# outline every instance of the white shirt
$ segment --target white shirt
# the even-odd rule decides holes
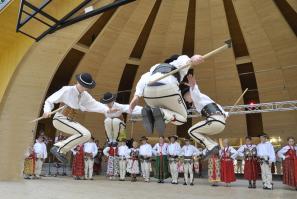
[[[276,158],[275,156],[275,152],[272,144],[268,141],[264,143],[259,143],[257,146],[257,156],[260,157],[269,157],[269,162],[275,162]]]
[[[249,145],[245,144],[241,146],[240,147],[237,151],[238,155],[242,157],[244,156],[244,151],[247,149],[251,151],[252,150],[257,147],[256,146],[256,145],[253,144]]]
[[[98,151],[98,149],[96,143],[92,142],[88,142],[84,144],[84,152],[87,153],[92,153],[93,157],[93,158],[97,155]]]
[[[163,143],[161,147],[160,143],[156,143],[153,148],[153,152],[155,156],[160,156],[160,154],[165,155],[169,154],[168,153],[168,145],[167,143]]]
[[[118,154],[121,158],[122,157],[128,158],[129,156],[130,150],[127,145],[121,145],[123,146],[119,146],[118,149]]]
[[[236,159],[236,158],[238,154],[237,152],[233,147],[229,146],[227,147],[225,147],[220,150],[220,157],[223,157],[224,155],[224,153],[229,153],[230,157],[230,158],[235,159]]]
[[[47,157],[47,150],[46,146],[44,142],[39,142],[37,141],[34,145],[34,151],[36,154],[37,158],[41,158],[46,159]]]
[[[194,146],[190,144],[188,145],[184,145],[181,149],[180,157],[181,156],[197,156],[201,154],[201,152]]]
[[[70,107],[70,108],[77,109],[84,111],[92,112],[105,113],[108,109],[105,105],[97,101],[86,91],[80,93],[77,89],[75,85],[73,86],[65,86],[63,87],[58,91],[54,93],[49,97],[46,100],[44,106],[44,112],[49,112],[54,108],[54,104],[57,103],[63,103]]]
[[[123,112],[124,113],[129,113],[129,105],[127,104],[121,104],[114,102],[112,107],[111,110],[113,110],[117,109],[119,111],[114,112],[110,113],[112,112],[106,112],[104,113],[106,118],[117,118],[121,116]],[[142,107],[140,106],[136,106],[133,110],[132,114],[135,114],[140,115],[141,113]],[[106,104],[107,109],[109,109]]]
[[[297,146],[292,146],[286,145],[288,146],[285,146],[281,149],[279,150],[277,154],[278,156],[279,157],[283,159],[284,160],[285,159],[285,155],[290,148],[293,149],[295,149],[296,157],[297,155],[296,150],[297,152]]]
[[[142,75],[136,86],[136,90],[135,95],[140,97],[143,96],[143,92],[145,87],[150,81],[158,78],[165,75],[159,72],[154,74],[152,74],[155,69],[159,64],[157,64],[152,67],[151,67],[150,71]],[[190,58],[186,55],[181,55],[183,56],[179,56],[178,59],[171,62],[169,64],[174,66],[177,68],[179,68],[187,64],[190,60]],[[171,75],[159,81],[160,83],[169,84],[174,84],[179,85],[179,83],[177,79],[172,75]],[[189,69],[189,67],[187,67],[179,71],[180,75],[180,79],[182,80],[187,73]]]
[[[152,146],[150,144],[146,143],[146,144],[141,145],[139,149],[139,154],[140,156],[144,156],[151,157],[152,155],[153,149],[152,151]]]
[[[170,143],[168,146],[168,154],[172,156],[179,156],[181,150],[181,146],[180,145],[178,142],[173,142],[175,143]]]
[[[211,103],[215,103],[211,98],[204,94],[200,92],[198,85],[196,84],[194,88],[190,88],[190,92],[191,96],[192,99],[195,107],[198,112],[200,113],[203,108],[207,105]],[[217,104],[219,108],[222,112],[222,113],[226,115],[226,113],[223,109],[219,104]]]

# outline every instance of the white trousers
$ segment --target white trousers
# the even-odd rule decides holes
[[[108,140],[108,142],[117,142],[118,136],[119,138],[119,133],[126,128],[126,127],[125,123],[121,120],[117,118],[106,118],[104,121],[105,128]]]
[[[271,167],[265,162],[264,161],[261,165],[261,173],[263,184],[263,186],[268,188],[272,188],[272,178]]]
[[[35,167],[35,175],[36,177],[40,177],[41,172],[42,170],[43,160],[39,158],[37,160],[36,158]]]
[[[193,183],[194,176],[193,173],[193,163],[184,163],[183,168],[184,166],[184,178],[186,183],[188,184]],[[190,174],[190,180],[188,183],[189,176]]]
[[[87,179],[89,178],[90,180],[93,176],[93,171],[94,159],[89,157],[84,159],[86,160],[84,161],[85,165],[84,167],[85,177]]]
[[[91,134],[90,131],[77,122],[68,120],[65,116],[60,113],[56,113],[53,120],[53,124],[56,129],[63,132],[72,135],[66,139],[60,142],[55,143],[54,145],[59,147],[58,152],[64,153],[65,154],[70,150],[76,146],[80,144],[82,144],[89,140],[91,138]]]
[[[141,161],[141,167],[142,175],[145,180],[145,181],[149,181],[150,177],[150,175],[151,163],[148,161]]]
[[[173,161],[169,163],[170,171],[172,179],[173,184],[174,183],[178,183],[178,166],[177,162]]]
[[[225,127],[225,117],[221,115],[214,115],[204,120],[199,122],[193,126],[188,130],[188,134],[196,141],[201,143],[202,144],[209,150],[210,150],[218,144],[207,136],[205,135],[214,135],[219,133],[223,131]]]
[[[170,122],[176,125],[180,125],[184,124],[187,120],[187,108],[185,103],[181,95],[180,89],[179,89],[178,85],[171,83],[173,84],[169,84],[157,86],[146,86],[144,90],[144,99],[146,103],[147,104],[151,107],[159,107],[164,115],[164,119],[166,123]]]
[[[126,160],[121,160],[120,158],[119,163],[120,177],[120,179],[125,179],[126,174],[126,170],[127,162]]]

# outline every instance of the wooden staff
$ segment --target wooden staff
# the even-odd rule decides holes
[[[51,115],[67,107],[66,106],[66,105],[63,106],[49,113]],[[44,119],[44,117],[42,116],[40,117],[35,119],[31,121],[28,122],[32,123],[38,121],[42,119]]]
[[[206,54],[202,56],[204,60],[205,59],[206,59],[214,55],[219,53],[228,48],[231,48],[232,47],[232,43],[231,40],[227,40],[224,45]],[[156,79],[149,82],[149,86],[150,85],[159,81],[162,79],[163,79],[176,73],[185,68],[193,66],[189,63],[185,65],[170,72],[165,74],[162,76]]]
[[[245,89],[245,90],[240,96],[232,107],[229,112],[232,112],[235,107],[239,102],[248,90],[248,88]]]

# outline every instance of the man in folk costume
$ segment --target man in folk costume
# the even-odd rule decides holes
[[[85,166],[84,161],[84,151],[83,146],[84,145],[80,144],[73,149],[71,149],[73,155],[72,170],[72,175],[75,180],[81,180],[82,176],[83,178],[85,174],[84,170]]]
[[[94,139],[92,136],[91,138],[88,142],[84,144],[85,168],[85,179],[93,180],[93,175],[94,157],[97,155],[98,151],[97,145],[95,144]]]
[[[39,137],[36,141],[33,148],[34,148],[35,155],[36,159],[35,166],[35,177],[38,179],[40,179],[40,175],[42,170],[42,166],[44,161],[47,157],[47,149],[45,144],[43,140],[43,137]]]
[[[159,142],[155,144],[153,148],[153,152],[156,158],[155,169],[155,173],[154,177],[158,179],[158,183],[164,183],[164,179],[166,179],[169,177],[168,166],[168,156],[167,158],[168,150],[168,145],[169,144],[165,143],[164,136],[160,136],[159,138]]]
[[[141,165],[141,169],[142,175],[145,181],[145,182],[149,182],[150,180],[151,162],[151,159],[153,150],[151,145],[147,143],[148,138],[144,136],[142,136],[140,140],[142,143],[142,144],[139,149],[139,153]]]
[[[126,128],[126,124],[120,118],[122,115],[122,113],[130,113],[128,104],[120,104],[116,102],[115,101],[117,96],[116,95],[109,92],[106,92],[104,95],[100,100],[101,103],[105,104],[108,109],[108,110],[105,114],[106,119],[104,121],[105,129],[109,143],[116,142],[118,141],[119,134]],[[136,106],[134,110],[133,110],[131,114],[136,114],[140,115],[142,107],[138,106]]]
[[[189,185],[193,186],[194,184],[194,180],[193,163],[194,157],[200,155],[200,153],[198,149],[194,146],[190,144],[190,139],[186,138],[183,140],[185,141],[185,145],[181,148],[181,152],[180,155],[183,159],[184,175],[184,181],[185,179],[184,185]],[[190,174],[190,178],[189,180],[189,176]]]
[[[288,141],[288,145],[284,146],[281,150],[278,151],[278,155],[283,161],[283,183],[293,187],[297,190],[297,147],[295,144],[295,139],[292,137],[290,137],[286,140]]]
[[[148,133],[152,133],[154,129],[161,134],[163,134],[165,130],[165,124],[170,122],[176,125],[180,125],[184,124],[187,120],[187,110],[186,105],[181,95],[179,87],[180,82],[183,80],[184,76],[188,73],[189,67],[180,70],[179,72],[165,78],[153,84],[149,84],[149,82],[187,64],[196,65],[204,61],[201,55],[195,55],[190,58],[186,55],[173,55],[166,59],[163,63],[157,64],[152,67],[149,72],[143,74],[136,87],[136,91],[132,100],[130,103],[130,109],[133,110],[136,105],[141,97],[143,97],[147,105],[148,106],[142,109],[143,122],[144,126]]]
[[[168,150],[169,162],[170,171],[172,179],[172,184],[178,184],[178,168],[179,156],[181,151],[181,147],[179,143],[177,141],[178,137],[175,135],[169,137],[170,143],[168,146]]]
[[[118,150],[117,143],[115,142],[113,143],[112,143],[107,147],[103,150],[103,154],[108,157],[107,168],[107,175],[111,181],[112,180],[115,179],[118,175],[119,177],[119,163]]]
[[[221,172],[220,167],[221,169],[220,162],[221,164],[219,151],[215,151],[209,156],[208,161],[208,179],[212,186],[218,186],[218,182],[222,181],[221,180]],[[202,153],[204,157],[207,153],[209,151],[206,149],[204,149]]]
[[[67,139],[59,142],[55,143],[51,150],[54,156],[63,163],[67,162],[65,155],[67,152],[79,144],[83,144],[91,138],[91,134],[90,131],[80,124],[72,119],[72,113],[75,114],[76,110],[91,112],[95,112],[104,113],[108,110],[106,106],[95,100],[87,91],[90,89],[94,88],[96,84],[91,75],[87,73],[83,73],[76,75],[77,83],[72,86],[64,86],[58,91],[54,93],[46,99],[44,106],[44,110],[43,117],[46,118],[50,117],[50,113],[56,103],[62,103],[66,105],[66,109],[56,113],[53,119],[53,124],[56,129],[70,135]]]
[[[246,143],[240,147],[237,151],[239,156],[244,157],[244,178],[248,180],[249,181],[249,185],[248,188],[256,188],[256,181],[258,177],[259,174],[258,169],[259,168],[258,163],[257,152],[256,145],[252,144],[252,138],[248,136],[244,139]]]
[[[275,152],[272,144],[268,141],[268,137],[267,134],[263,133],[264,134],[259,135],[260,139],[261,142],[257,145],[257,155],[260,160],[261,173],[263,184],[263,189],[264,189],[273,190],[272,175],[271,169],[272,163],[274,163],[276,159],[275,154]]]
[[[233,162],[236,158],[238,154],[236,150],[231,146],[229,146],[229,142],[228,139],[224,139],[223,141],[223,145],[224,147],[220,150],[221,164],[221,181],[226,183],[226,186],[229,186],[231,182],[237,181],[236,180],[234,169],[234,162]]]
[[[127,160],[129,156],[130,150],[126,144],[126,139],[122,139],[120,142],[120,146],[118,148],[119,163],[120,177],[120,181],[125,181],[126,173]]]
[[[36,160],[35,154],[33,148],[34,147],[28,147],[28,148],[25,153],[24,168],[23,172],[24,176],[24,179],[30,179],[34,176],[35,168],[35,158]]]
[[[130,152],[127,167],[127,172],[131,174],[131,180],[132,182],[136,182],[137,180],[136,176],[140,173],[139,166],[139,152],[138,143],[135,141],[133,141],[132,145],[132,149],[131,147]]]
[[[103,153],[103,149],[100,147],[99,140],[95,140],[95,143],[97,147],[98,152],[94,159],[94,168],[93,166],[94,175],[99,175],[101,171],[101,166]]]
[[[188,130],[188,134],[196,141],[199,142],[207,148],[206,156],[208,156],[214,151],[220,150],[218,144],[206,135],[214,135],[219,133],[223,131],[225,127],[225,123],[227,114],[220,105],[216,103],[210,98],[206,95],[200,92],[199,88],[194,77],[190,73],[187,77],[189,83],[186,83],[189,87],[183,90],[182,93],[185,100],[189,103],[193,103],[196,109],[205,119],[205,120],[199,122],[193,126]]]

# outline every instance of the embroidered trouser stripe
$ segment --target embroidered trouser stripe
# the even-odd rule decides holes
[[[210,117],[205,120],[198,123],[191,127],[188,131],[189,135],[194,139],[202,144],[209,150],[213,148],[213,147],[218,144],[212,140],[208,137],[205,135],[214,135],[219,133],[223,131],[225,127],[225,120],[224,116],[219,115],[215,115],[215,116]]]

